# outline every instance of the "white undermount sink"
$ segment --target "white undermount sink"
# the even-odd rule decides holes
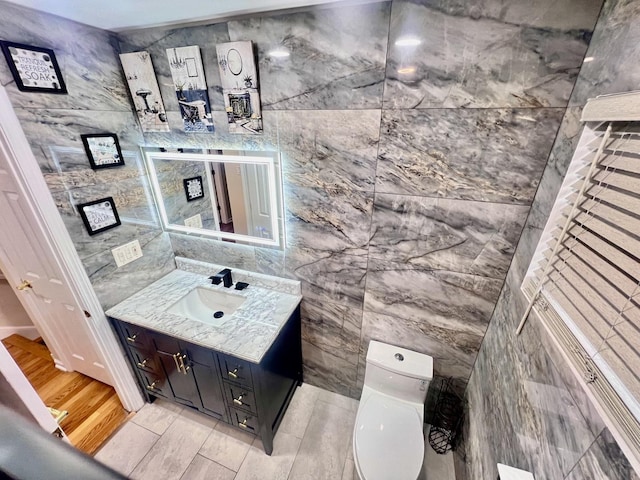
[[[195,288],[179,300],[166,311],[169,313],[184,316],[194,320],[214,326],[222,325],[245,301],[245,297],[234,294],[221,291],[202,288]]]

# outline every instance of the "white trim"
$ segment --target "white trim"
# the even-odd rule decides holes
[[[8,337],[14,334],[20,335],[31,340],[35,340],[36,338],[40,337],[40,334],[35,326],[7,326],[3,327],[0,327],[0,340]]]
[[[106,369],[112,378],[114,387],[125,409],[132,411],[140,409],[145,404],[136,382],[124,359],[121,348],[115,337],[66,228],[52,198],[41,171],[35,158],[4,87],[0,85],[0,129],[10,149],[8,159],[19,183],[31,205],[35,219],[45,234],[47,242],[53,256],[61,269],[70,288],[78,304],[91,315],[91,320],[86,321],[95,348],[104,360]],[[50,332],[47,339],[55,338],[55,332]],[[5,274],[11,276],[9,272],[5,270]]]
[[[52,433],[58,429],[58,425],[33,387],[13,359],[2,343],[0,343],[0,370],[8,383],[41,427],[48,433]],[[63,437],[68,443],[68,440],[63,431]]]

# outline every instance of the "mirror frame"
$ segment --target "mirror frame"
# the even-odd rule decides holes
[[[202,153],[160,152],[149,151],[145,148],[162,148],[150,146],[141,146],[142,151],[158,213],[165,231],[196,235],[218,239],[226,239],[258,245],[284,248],[285,241],[284,230],[284,205],[282,183],[279,166],[279,153],[270,151],[246,152],[248,155],[237,155]],[[271,220],[273,239],[262,238],[239,234],[207,229],[183,226],[169,223],[160,186],[153,161],[156,160],[193,161],[211,163],[240,163],[266,165],[267,169],[269,190],[274,193],[270,196],[271,211],[275,213]],[[209,186],[214,185],[210,167],[206,169],[207,182]],[[215,224],[219,224],[218,213],[212,202]],[[177,148],[193,149],[193,147],[170,147]],[[203,148],[203,150],[215,150],[215,148]]]

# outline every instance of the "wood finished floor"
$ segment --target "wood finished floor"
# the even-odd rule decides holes
[[[46,346],[15,334],[5,338],[2,342],[46,405],[59,410],[65,410],[70,413],[60,424],[72,444],[85,453],[92,454],[125,422],[127,415],[112,387],[77,372],[63,372],[57,369]]]

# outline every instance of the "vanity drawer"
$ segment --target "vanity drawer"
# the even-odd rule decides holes
[[[241,386],[225,382],[223,382],[223,386],[225,397],[229,406],[238,409],[246,410],[254,414],[258,413],[257,412],[254,394],[251,390]]]
[[[161,372],[152,354],[148,352],[130,346],[129,350],[133,358],[134,363],[137,368],[143,370],[151,372]]]
[[[126,343],[128,345],[143,349],[148,349],[151,344],[151,340],[148,331],[141,327],[136,326],[121,322],[119,322],[119,325]]]
[[[259,425],[257,416],[234,408],[230,408],[231,417],[231,421],[233,425],[237,426],[251,433],[257,434],[259,429]]]
[[[144,386],[149,393],[165,397],[169,397],[169,392],[165,392],[165,389],[169,390],[168,386],[166,383],[166,377],[163,375],[157,375],[151,372],[147,372],[140,369],[138,372],[142,378]]]
[[[251,363],[234,357],[222,354],[219,354],[221,372],[223,379],[242,384],[251,388],[253,384],[251,376]]]

